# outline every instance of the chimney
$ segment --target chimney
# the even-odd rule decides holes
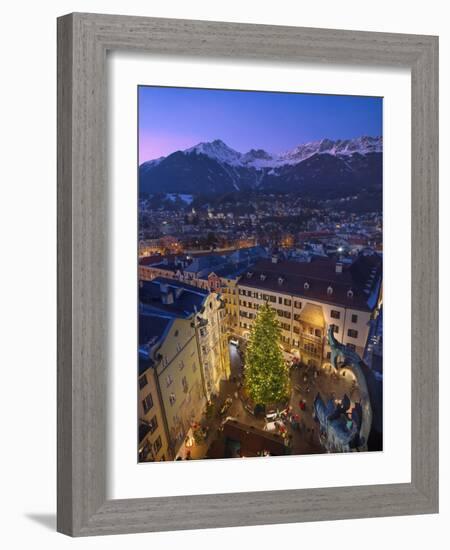
[[[173,304],[174,302],[174,294],[172,290],[168,290],[167,292],[162,294],[162,303],[168,305]]]
[[[180,297],[184,290],[182,287],[176,287],[175,290],[175,296],[177,300]]]
[[[170,286],[166,283],[160,283],[161,300],[163,304],[173,304],[174,300],[174,296],[173,291],[168,287]]]
[[[335,272],[338,274],[342,273],[343,269],[343,264],[340,262],[336,262]]]

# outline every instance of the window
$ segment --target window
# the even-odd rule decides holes
[[[332,295],[333,293],[333,289],[330,285],[327,289],[327,293],[328,295]]]
[[[340,312],[336,310],[331,310],[330,312],[330,316],[335,319],[340,319]]]
[[[356,346],[353,344],[349,343],[345,345],[347,346],[346,347],[353,351],[356,351]]]
[[[275,303],[276,301],[276,297],[271,295],[269,297],[270,302]]]
[[[174,393],[172,392],[169,397],[169,401],[172,406],[173,406],[176,401],[176,397]]]
[[[168,387],[173,383],[173,379],[171,375],[169,373],[166,378],[166,386]]]
[[[142,389],[148,384],[148,380],[145,374],[139,378],[139,388]]]
[[[357,323],[358,321],[358,315],[356,314],[352,314],[351,318],[351,322],[353,323]]]
[[[148,424],[151,433],[155,433],[153,432],[158,428],[158,424],[156,414],[150,421]]]
[[[316,354],[317,354],[317,348],[311,343],[305,343],[304,346],[304,350],[309,353]]]
[[[291,306],[291,300],[289,299],[284,299],[284,305],[289,306]]]
[[[336,324],[331,324],[330,327],[332,330],[334,334],[338,334],[339,332],[339,326],[335,325]]]
[[[300,330],[298,326],[294,326],[293,328],[293,332],[296,334],[299,334],[300,332]]]
[[[358,336],[358,331],[353,329],[348,329],[347,335],[352,338],[357,338]]]
[[[144,410],[144,413],[147,413],[153,406],[153,401],[151,393],[149,393],[144,399],[142,402]]]
[[[188,389],[188,384],[186,376],[185,375],[182,379],[183,392],[187,393],[189,388]]]
[[[278,304],[282,304],[282,298],[280,297],[278,297]]]
[[[162,441],[160,436],[155,440],[154,445],[154,451],[156,455],[162,447]]]
[[[294,301],[294,307],[298,309],[301,309],[302,305],[303,304],[299,301]]]
[[[315,329],[315,336],[320,338],[322,335],[321,330],[317,329]]]

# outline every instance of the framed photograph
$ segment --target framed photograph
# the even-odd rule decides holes
[[[58,531],[74,536],[219,527],[438,512],[438,209],[438,37],[71,13],[58,20]]]

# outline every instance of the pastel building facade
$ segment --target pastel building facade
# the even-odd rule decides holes
[[[351,264],[344,264],[336,260],[324,259],[316,259],[307,263],[277,260],[256,262],[238,281],[239,311],[239,336],[247,339],[259,308],[265,301],[276,310],[281,329],[282,348],[287,354],[297,357],[304,363],[318,366],[329,357],[330,352],[326,336],[328,327],[332,326],[337,339],[355,351],[362,357],[366,346],[370,329],[370,324],[381,301],[382,262],[378,255],[361,255]]]
[[[230,373],[228,343],[224,330],[225,322],[225,310],[224,303],[219,294],[198,288],[188,284],[164,278],[158,278],[151,281],[141,281],[139,292],[140,307],[139,330],[140,384],[144,374],[157,391],[152,390],[157,396],[165,433],[165,451],[160,451],[155,460],[163,456],[173,459],[184,452],[192,437],[192,426],[201,420],[207,402],[219,393],[221,380],[227,379]],[[145,423],[149,419],[142,413],[145,406],[145,396],[140,396],[140,415]],[[140,449],[145,446],[140,440]]]

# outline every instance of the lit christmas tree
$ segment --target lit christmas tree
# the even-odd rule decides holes
[[[279,346],[281,331],[275,312],[267,303],[260,308],[250,334],[245,356],[245,372],[246,388],[250,396],[256,404],[267,405],[281,401],[287,397],[289,388],[289,373]]]

